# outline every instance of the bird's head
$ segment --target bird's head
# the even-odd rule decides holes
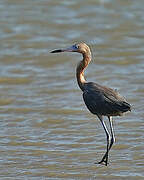
[[[75,44],[68,48],[64,49],[59,49],[51,51],[51,53],[55,53],[66,52],[75,52],[84,54],[85,53],[90,52],[90,48],[89,48],[87,44],[86,46],[86,44],[82,42],[83,43],[79,43]]]

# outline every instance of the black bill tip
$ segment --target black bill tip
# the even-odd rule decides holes
[[[56,50],[54,50],[49,53],[59,53],[63,51],[60,49]]]

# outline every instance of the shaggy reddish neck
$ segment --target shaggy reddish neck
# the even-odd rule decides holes
[[[77,81],[79,86],[82,91],[84,90],[84,85],[86,82],[84,75],[84,72],[89,63],[90,63],[91,59],[91,52],[90,51],[82,53],[83,57],[83,58],[82,62],[81,60],[77,67],[76,72]]]

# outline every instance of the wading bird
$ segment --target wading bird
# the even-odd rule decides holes
[[[107,149],[102,159],[99,163],[100,164],[104,164],[107,166],[108,162],[108,158],[109,152],[115,140],[112,122],[112,116],[122,116],[122,114],[128,111],[131,111],[131,105],[128,103],[126,101],[117,91],[107,87],[98,84],[93,82],[88,82],[86,81],[84,76],[84,72],[91,60],[91,52],[89,47],[84,43],[78,43],[66,49],[60,49],[52,51],[51,52],[51,53],[70,52],[76,52],[82,54],[83,58],[79,63],[77,66],[76,73],[77,81],[80,88],[83,92],[83,98],[86,105],[90,112],[96,115],[99,119],[103,127],[106,134],[107,140]],[[109,121],[110,129],[110,134],[107,128],[103,119],[103,116],[107,116]]]

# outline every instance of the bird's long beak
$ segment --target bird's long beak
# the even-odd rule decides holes
[[[76,50],[74,46],[71,46],[71,47],[64,49],[59,49],[51,51],[50,53],[54,53],[67,52],[75,52]]]

